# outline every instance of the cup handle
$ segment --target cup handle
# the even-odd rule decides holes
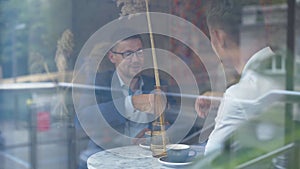
[[[192,157],[196,156],[197,155],[197,151],[192,149],[192,150],[189,151],[189,158]],[[190,156],[190,152],[193,152],[192,156],[191,154]]]

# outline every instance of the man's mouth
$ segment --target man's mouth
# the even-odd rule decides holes
[[[139,65],[133,65],[131,66],[130,67],[130,68],[135,69],[141,69],[141,66]]]

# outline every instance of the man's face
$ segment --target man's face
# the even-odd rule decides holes
[[[141,71],[144,64],[144,57],[140,52],[143,48],[141,40],[137,38],[138,39],[130,39],[119,42],[112,50],[109,55],[109,57],[110,61],[114,64],[120,76],[125,83],[129,80],[130,81],[135,75]],[[131,56],[125,57],[121,54],[119,53],[129,53],[132,52],[136,52]]]

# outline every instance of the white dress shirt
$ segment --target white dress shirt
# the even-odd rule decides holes
[[[275,55],[272,50],[268,47],[262,49],[253,55],[249,60],[245,66],[242,73],[240,81],[236,84],[227,89],[223,96],[223,100],[220,105],[217,116],[215,120],[215,127],[208,139],[207,146],[206,144],[205,154],[216,150],[222,148],[222,144],[231,133],[242,123],[260,114],[263,107],[258,106],[254,106],[246,102],[243,102],[243,100],[251,100],[256,99],[266,93],[272,90],[277,89],[282,89],[284,85],[280,82],[277,81],[272,77],[262,73],[259,69],[263,61]]]
[[[134,137],[142,131],[143,129],[148,128],[149,122],[151,122],[154,118],[154,116],[152,114],[144,112],[141,112],[135,109],[132,103],[132,95],[136,95],[142,94],[142,88],[144,84],[143,80],[141,77],[139,80],[139,89],[137,90],[131,95],[129,95],[129,87],[125,85],[125,84],[118,74],[117,72],[116,72],[118,79],[123,90],[123,94],[126,96],[125,101],[125,109],[126,109],[124,113],[122,113],[128,120],[126,123],[124,134],[130,137]]]

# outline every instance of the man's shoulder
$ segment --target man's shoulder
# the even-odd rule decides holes
[[[97,72],[96,74],[96,78],[100,77],[103,78],[111,78],[113,76],[114,72],[115,71],[109,70],[108,71],[102,72]]]
[[[113,78],[114,71],[104,71],[106,72],[102,72],[96,73],[95,82],[95,84],[99,85],[100,84],[104,85],[105,84],[109,84],[107,83],[111,82],[112,76]]]
[[[258,72],[249,70],[248,72],[244,74],[244,75],[238,83],[230,87],[226,90],[226,94],[233,97],[241,99],[255,99],[259,97],[272,90],[274,90],[283,89],[284,85],[284,82],[279,81],[273,76],[262,74]]]

